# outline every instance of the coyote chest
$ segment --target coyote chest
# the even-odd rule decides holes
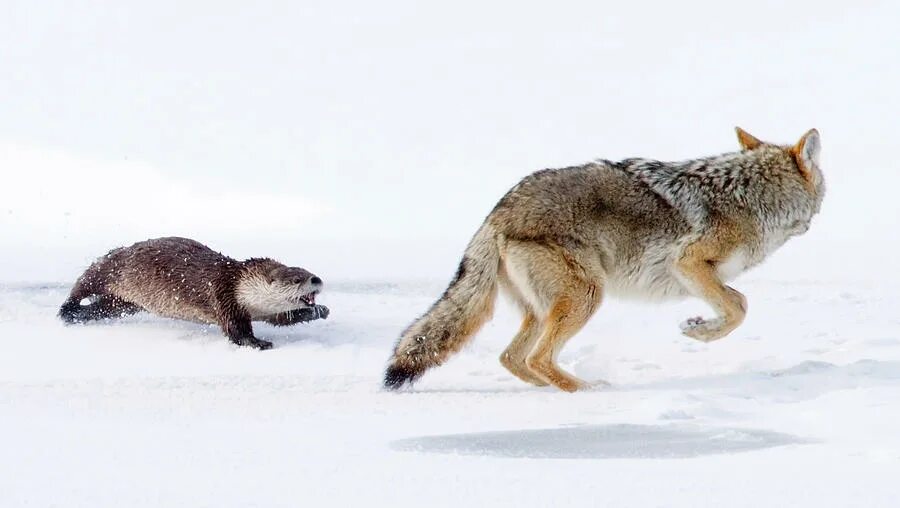
[[[682,247],[667,245],[647,248],[638,259],[618,264],[608,274],[606,289],[609,294],[626,299],[662,301],[680,298],[688,295],[687,291],[678,279],[674,270],[675,263],[681,255]]]

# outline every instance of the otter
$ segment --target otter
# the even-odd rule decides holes
[[[68,324],[122,317],[146,310],[165,317],[218,325],[234,344],[269,350],[273,343],[254,337],[251,321],[264,321],[277,326],[285,326],[329,317],[329,308],[315,303],[316,296],[323,288],[323,280],[303,268],[289,267],[268,258],[255,258],[239,261],[221,254],[194,240],[177,237],[167,237],[138,242],[128,247],[116,248],[94,262],[79,278],[59,311],[59,317]]]

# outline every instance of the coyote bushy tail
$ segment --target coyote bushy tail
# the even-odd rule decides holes
[[[419,378],[427,369],[440,365],[450,356],[461,349],[478,330],[492,315],[497,289],[497,281],[500,259],[499,249],[493,228],[488,224],[484,224],[469,243],[455,276],[443,294],[426,313],[411,324],[402,334],[396,345],[384,378],[385,388],[396,389]]]

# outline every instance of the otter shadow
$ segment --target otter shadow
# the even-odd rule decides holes
[[[419,437],[395,441],[390,445],[394,450],[488,456],[508,458],[559,459],[604,459],[627,458],[647,459],[664,458],[686,458],[757,450],[793,444],[804,444],[812,442],[795,436],[770,431],[749,429],[618,424],[614,425],[596,425],[551,429],[521,430]]]

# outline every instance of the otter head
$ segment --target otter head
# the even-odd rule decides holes
[[[316,295],[322,290],[323,284],[321,279],[308,271],[301,268],[278,265],[273,267],[271,262],[252,265],[238,283],[236,290],[237,299],[254,317],[265,316],[314,306]]]
[[[281,266],[269,271],[267,278],[273,294],[282,295],[285,300],[293,305],[292,309],[306,307],[315,305],[315,297],[323,289],[323,283],[321,279],[303,268]]]

